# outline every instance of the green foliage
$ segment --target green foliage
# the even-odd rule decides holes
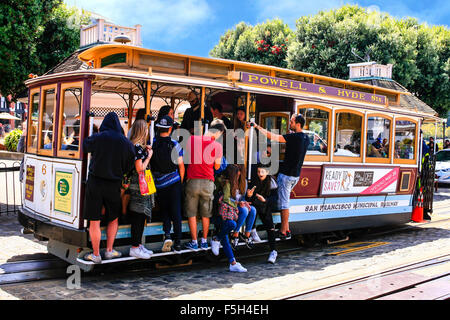
[[[442,115],[446,114],[446,110],[450,109],[450,98],[449,75],[450,58],[448,46],[450,39],[450,31],[443,27],[430,27],[425,24],[420,24],[414,18],[398,19],[394,18],[387,14],[374,11],[370,12],[360,6],[344,6],[339,9],[319,13],[313,16],[302,17],[297,20],[295,38],[289,49],[287,59],[289,68],[340,78],[348,78],[348,68],[346,64],[360,62],[350,53],[353,47],[360,56],[370,55],[371,60],[383,64],[393,63],[393,78]]]
[[[413,18],[397,19],[388,14],[375,11],[370,12],[365,8],[354,5],[347,5],[338,9],[327,11],[322,11],[315,15],[301,17],[297,20],[295,33],[278,18],[253,27],[242,22],[236,25],[234,29],[227,31],[210,53],[210,56],[276,66],[344,79],[348,78],[349,71],[347,64],[361,61],[351,53],[353,47],[359,56],[370,55],[370,59],[381,64],[393,64],[393,78],[438,112],[443,116],[450,110],[450,83],[449,79],[450,63],[450,30],[442,26],[431,26],[420,24]],[[281,47],[284,43],[288,49],[276,54],[264,48]]]
[[[15,129],[9,133],[8,134],[5,138],[4,143],[8,151],[17,151],[17,146],[21,136],[23,132],[19,129]]]
[[[243,32],[247,29],[252,27],[243,22],[241,22],[235,26],[235,29],[229,30],[224,34],[226,35],[221,36],[219,43],[211,50],[210,55],[216,57],[227,59],[235,60],[235,53],[236,44],[239,38]]]
[[[255,26],[248,25],[242,22],[235,26],[235,29],[229,30],[221,38],[218,44],[211,50],[210,55],[216,57],[268,65],[273,65],[281,67],[287,67],[286,56],[288,46],[293,37],[293,33],[291,29],[279,19],[275,19]]]
[[[81,22],[87,22],[85,13],[80,14],[75,8],[69,8],[60,0],[10,0],[0,3],[0,69],[2,73],[0,80],[0,93],[4,95],[13,94],[13,99],[25,89],[24,81],[28,79],[29,73],[42,74],[51,68],[79,47],[79,27]]]

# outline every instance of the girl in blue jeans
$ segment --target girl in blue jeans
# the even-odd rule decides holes
[[[247,207],[243,204],[245,206],[242,215],[240,209],[241,205],[237,197],[239,193],[239,181],[240,173],[239,168],[235,165],[228,165],[226,171],[227,178],[222,182],[223,196],[220,200],[219,214],[221,218],[220,221],[220,231],[215,239],[213,238],[211,242],[212,253],[218,256],[221,243],[225,254],[228,257],[230,265],[229,269],[233,272],[246,272],[247,270],[240,263],[236,262],[229,240],[228,236],[231,231],[239,230],[238,225],[242,226],[246,220],[250,220]],[[254,213],[252,221],[247,223],[247,230],[250,230],[253,224],[256,212],[253,208]]]
[[[250,235],[254,222],[256,218],[256,209],[252,206],[245,200],[245,196],[247,191],[247,184],[245,178],[245,167],[242,165],[235,165],[239,170],[237,174],[237,178],[239,182],[239,188],[237,188],[235,199],[237,204],[238,211],[238,218],[236,222],[236,227],[232,236],[232,247],[236,248],[239,242],[239,237],[243,240],[250,250],[252,246],[252,239]],[[245,223],[245,233],[240,235],[239,231]]]
[[[236,248],[239,242],[239,235],[246,244],[249,249],[253,248],[252,247],[252,238],[251,240],[250,235],[256,216],[256,209],[247,202],[245,201],[240,201],[238,205],[238,218],[236,222],[236,228],[234,229],[234,233],[232,239],[232,248]],[[240,228],[245,224],[245,234],[240,234],[239,232]]]

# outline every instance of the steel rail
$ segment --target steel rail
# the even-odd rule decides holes
[[[302,300],[302,298],[309,298],[313,299],[332,291],[341,289],[341,293],[343,298],[349,290],[351,285],[363,284],[364,282],[376,280],[380,281],[384,277],[391,276],[426,268],[450,262],[450,254],[446,254],[444,255],[438,256],[407,264],[395,267],[375,274],[358,277],[329,285],[287,296],[280,298],[280,300]],[[434,281],[450,275],[450,272],[446,272],[430,278],[412,282],[395,289],[371,295],[364,300],[371,300],[388,297],[391,295],[416,287],[415,286]],[[359,291],[353,291],[352,295]],[[444,258],[444,260],[438,260]]]

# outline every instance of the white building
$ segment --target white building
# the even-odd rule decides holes
[[[133,27],[128,27],[117,25],[113,23],[106,20],[104,17],[92,19],[92,23],[86,26],[82,25],[80,32],[80,48],[93,44],[98,43],[118,43],[113,41],[116,36],[125,35],[132,41],[128,42],[129,45],[142,47],[141,30],[141,25],[138,24]]]

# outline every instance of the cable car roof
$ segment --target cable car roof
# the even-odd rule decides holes
[[[135,79],[172,82],[173,83],[235,90],[239,87],[249,89],[248,87],[235,82],[229,74],[235,72],[246,72],[284,79],[299,81],[373,94],[386,96],[388,100],[388,108],[401,109],[409,113],[421,113],[426,117],[435,120],[439,119],[437,114],[433,109],[416,97],[395,81],[358,82],[340,79],[276,67],[223,59],[198,57],[164,52],[121,44],[102,44],[78,50],[44,75],[40,77],[26,81],[27,86],[46,78],[74,75],[73,71],[77,70],[83,74],[89,74],[98,76],[96,84],[98,89],[130,93],[134,88],[123,84],[123,79]],[[253,90],[269,93],[274,90]],[[136,94],[140,93],[136,90]]]

